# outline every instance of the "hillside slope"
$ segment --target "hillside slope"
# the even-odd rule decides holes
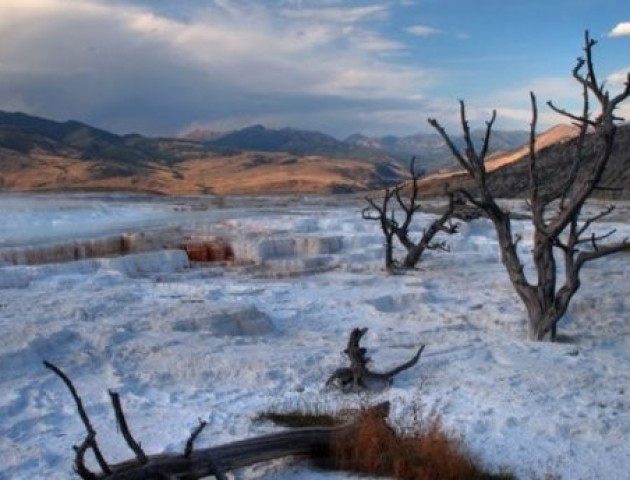
[[[246,151],[184,139],[149,138],[138,135],[117,135],[77,122],[56,122],[19,113],[0,112],[0,190],[10,191],[109,190],[121,190],[170,194],[200,194],[205,193],[228,194],[257,193],[345,193],[384,187],[397,183],[408,174],[398,161],[389,157],[361,159],[277,152]]]
[[[378,189],[397,184],[409,176],[402,162],[386,155],[373,156],[374,149],[364,158],[343,157],[343,147],[334,155],[307,153],[316,145],[339,146],[339,142],[331,137],[319,138],[320,134],[289,129],[275,131],[254,127],[242,135],[254,137],[255,142],[268,141],[268,148],[287,148],[295,152],[249,151],[232,147],[228,136],[225,144],[168,138],[149,138],[138,135],[117,135],[77,122],[56,122],[23,114],[0,112],[0,191],[120,190],[166,194],[205,194],[350,193]],[[501,197],[525,196],[528,188],[528,145],[503,153],[496,153],[487,162],[491,188]],[[573,157],[575,129],[568,126],[556,126],[537,138],[541,175],[550,185],[568,172]],[[630,124],[619,128],[616,148],[602,185],[608,189],[596,192],[600,196],[630,198]],[[473,183],[460,169],[431,174],[421,180],[421,189],[423,196],[441,196],[446,189],[473,188]],[[233,145],[242,145],[243,137]]]
[[[538,155],[539,176],[543,181],[543,188],[549,188],[565,178],[570,170],[576,149],[576,130],[567,126],[553,128],[539,137],[536,144]],[[490,173],[488,181],[492,191],[499,197],[509,198],[527,196],[529,188],[529,148],[525,146],[512,152],[494,157],[487,161],[487,168]],[[600,189],[593,194],[598,197],[630,199],[630,124],[619,127],[612,157],[604,174]],[[442,195],[445,189],[452,190],[459,188],[474,190],[474,183],[462,169],[428,176],[421,180],[421,189],[424,196]],[[593,156],[597,147],[592,137],[587,140],[587,154]]]

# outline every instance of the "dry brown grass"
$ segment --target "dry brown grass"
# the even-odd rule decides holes
[[[282,153],[245,152],[235,155],[197,158],[170,165],[147,163],[137,166],[131,165],[126,169],[97,159],[88,161],[75,158],[41,154],[6,154],[0,151],[0,188],[7,191],[116,190],[170,194],[203,194],[212,193],[220,195],[305,193],[318,194],[363,190],[374,188],[380,174],[376,164],[359,160],[330,158],[315,156],[298,156]],[[401,179],[407,173],[402,166],[393,166]]]
[[[401,433],[389,425],[385,419],[369,411],[361,412],[356,430],[352,435],[338,438],[334,447],[334,463],[337,468],[358,473],[382,476],[405,480],[447,480],[508,479],[512,477],[508,474],[495,475],[484,471],[475,459],[467,453],[460,439],[445,430],[439,415],[432,415],[406,433]]]
[[[282,412],[270,410],[257,414],[253,420],[256,422],[270,422],[282,426],[292,428],[319,427],[331,427],[340,425],[341,421],[339,417],[332,414],[320,412],[292,411]]]
[[[365,408],[360,411],[351,431],[344,431],[337,436],[327,457],[318,459],[318,466],[326,468],[347,471],[360,474],[406,480],[514,480],[514,476],[508,472],[495,474],[485,471],[477,460],[467,452],[460,438],[445,429],[439,415],[434,413],[424,417],[419,410],[414,411],[413,425],[404,428],[395,428],[390,425],[381,410]],[[268,411],[258,416],[257,420],[270,421],[281,425],[297,427],[338,425],[347,420],[346,416],[313,411],[296,410],[289,412],[280,412]]]

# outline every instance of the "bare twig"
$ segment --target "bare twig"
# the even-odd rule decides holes
[[[186,443],[184,454],[184,458],[189,458],[193,451],[194,443],[196,439],[207,425],[207,422],[200,419],[199,421],[199,425],[194,429]]]
[[[84,480],[97,480],[98,477],[91,471],[87,467],[85,464],[85,455],[88,449],[92,448],[94,441],[94,435],[88,434],[82,443],[78,446],[74,446],[75,454],[75,470],[78,475]]]
[[[110,390],[109,393],[112,403],[117,423],[124,438],[127,444],[134,453],[140,465],[145,465],[147,462],[147,458],[145,453],[142,449],[140,444],[134,439],[128,427],[121,404],[119,394]]]
[[[51,370],[64,382],[71,394],[74,400],[80,417],[87,431],[87,436],[85,440],[81,445],[77,451],[77,461],[82,462],[76,465],[77,471],[82,471],[90,473],[88,468],[83,464],[84,454],[88,447],[92,450],[95,456],[101,470],[106,473],[110,473],[110,469],[101,452],[96,441],[96,432],[93,427],[83,405],[82,401],[69,377],[59,368],[55,365],[45,360],[43,363],[45,367]]]

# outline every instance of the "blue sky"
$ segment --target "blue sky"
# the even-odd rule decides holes
[[[274,128],[288,126],[322,131],[340,138],[355,132],[404,135],[429,130],[426,118],[433,115],[450,128],[457,128],[457,99],[466,99],[471,120],[481,125],[494,107],[498,112],[497,128],[526,129],[530,118],[528,92],[536,91],[541,104],[552,98],[560,106],[576,107],[581,93],[570,72],[583,48],[583,34],[586,27],[599,42],[595,50],[597,69],[613,91],[621,88],[630,68],[630,8],[627,0],[266,0],[0,0],[0,109],[24,112],[60,120],[75,119],[120,133],[136,132],[151,135],[175,135],[197,127],[228,130],[259,123]],[[560,118],[541,108],[541,129],[560,122]],[[630,110],[626,105],[622,113],[630,117]]]

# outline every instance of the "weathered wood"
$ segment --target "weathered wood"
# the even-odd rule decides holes
[[[341,426],[305,428],[269,434],[212,447],[193,449],[194,442],[207,423],[201,422],[193,431],[186,444],[184,452],[150,455],[146,455],[129,431],[118,395],[110,391],[110,393],[117,420],[126,442],[134,452],[135,458],[115,464],[108,464],[104,459],[95,440],[96,433],[92,426],[81,400],[73,384],[67,375],[55,365],[45,361],[44,365],[58,375],[69,389],[87,433],[85,440],[75,450],[75,471],[83,480],[124,480],[177,479],[194,480],[212,476],[219,480],[226,480],[225,472],[257,463],[294,455],[305,455],[315,457],[330,455],[337,437],[347,438],[357,426],[357,420],[351,420]],[[85,454],[89,449],[96,455],[101,472],[97,473],[90,471],[85,462]],[[383,403],[367,409],[367,413],[385,417],[389,414],[389,403]]]
[[[198,449],[194,450],[188,458],[181,454],[164,454],[147,456],[147,464],[140,464],[136,459],[110,466],[111,474],[97,475],[97,479],[110,480],[142,480],[158,474],[168,478],[178,478],[183,476],[195,479],[215,475],[217,467],[223,472],[230,471],[257,463],[293,455],[315,456],[327,453],[336,434],[347,432],[353,428],[352,424],[339,427],[325,427],[298,429],[285,432],[275,433],[238,441],[218,446]]]
[[[360,346],[361,339],[367,331],[367,328],[356,328],[351,331],[347,346],[344,352],[348,357],[350,361],[350,367],[343,367],[336,369],[326,382],[326,386],[333,386],[339,388],[343,393],[357,392],[368,390],[376,391],[385,389],[392,385],[394,376],[414,366],[419,360],[425,345],[421,345],[416,354],[408,361],[385,372],[375,372],[370,370],[367,365],[371,359],[366,355],[367,350]]]

